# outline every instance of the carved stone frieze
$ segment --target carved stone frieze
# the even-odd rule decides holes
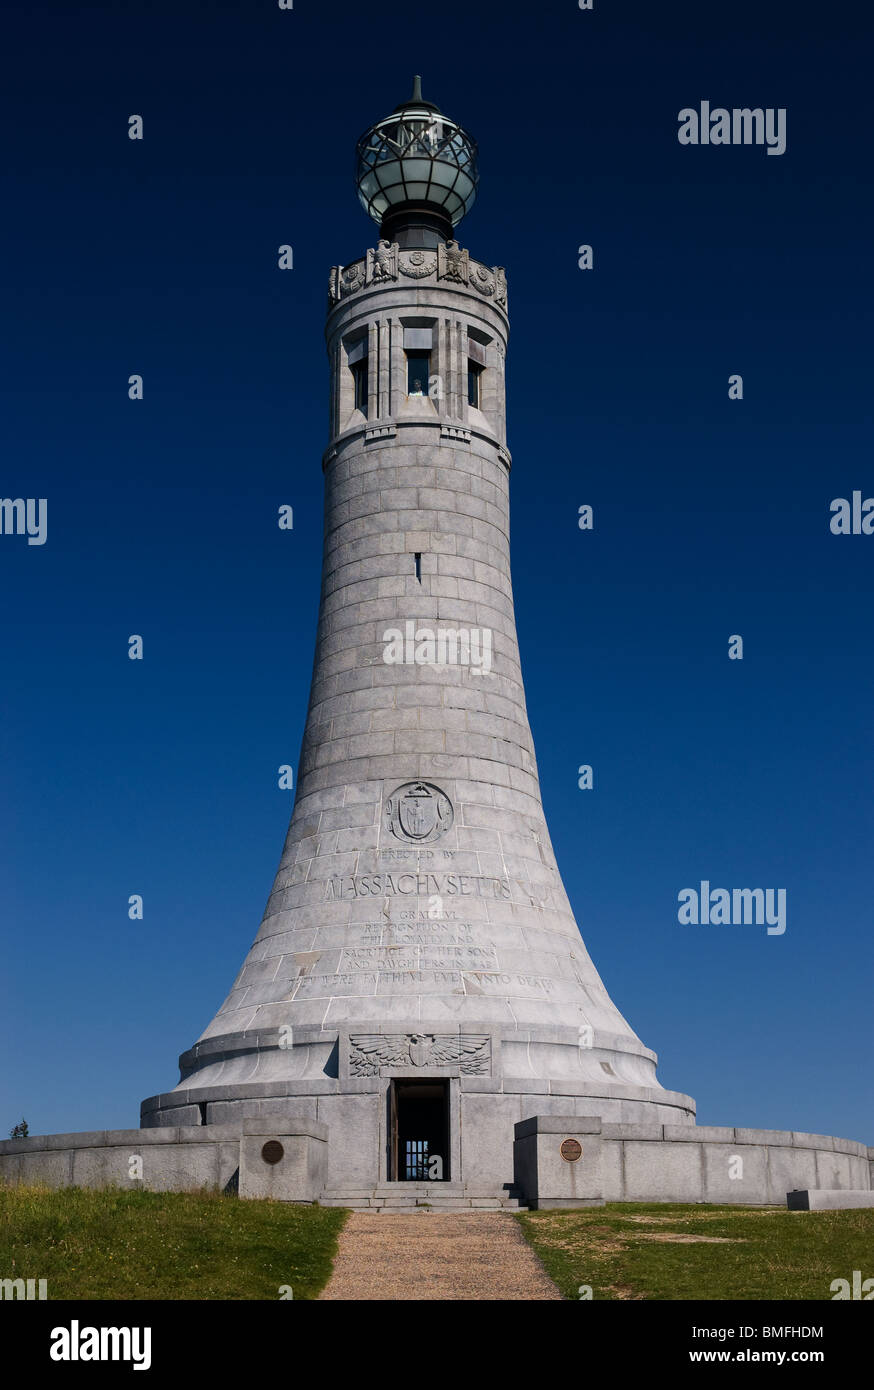
[[[466,285],[469,278],[469,254],[467,250],[460,247],[456,240],[450,240],[446,245],[438,246],[438,278],[444,280]]]
[[[481,263],[473,262],[470,266],[468,284],[487,297],[495,294],[496,284],[495,273]]]
[[[365,268],[363,263],[359,261],[341,269],[339,273],[339,294],[342,299],[362,289],[365,282]]]
[[[489,1034],[458,1034],[399,1033],[395,1034],[349,1034],[349,1073],[354,1076],[392,1075],[406,1071],[412,1072],[421,1068],[446,1068],[464,1075],[488,1075],[491,1068],[491,1038]]]
[[[438,267],[438,258],[420,250],[402,252],[399,261],[399,269],[401,274],[413,278],[424,278],[433,274]]]
[[[399,248],[397,243],[391,243],[384,239],[380,239],[377,248],[368,248],[366,260],[366,282],[369,285],[397,280],[398,275],[398,258]]]
[[[454,240],[438,246],[435,252],[422,249],[401,249],[398,244],[381,239],[377,247],[368,249],[365,257],[344,267],[335,267],[331,270],[329,284],[329,300],[331,307],[350,296],[373,286],[396,284],[400,280],[443,282],[475,291],[505,311],[507,304],[507,282],[504,267],[489,267],[470,258],[469,252]]]

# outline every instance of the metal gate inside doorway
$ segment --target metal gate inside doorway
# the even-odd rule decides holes
[[[391,1181],[449,1181],[449,1117],[448,1112],[449,1086],[446,1080],[411,1081],[396,1079],[391,1082],[390,1104],[391,1108]]]

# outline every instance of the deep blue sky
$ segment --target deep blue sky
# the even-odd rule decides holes
[[[409,93],[411,76],[481,144],[481,197],[458,235],[476,257],[507,266],[512,330],[509,366],[514,582],[528,700],[552,837],[584,937],[614,999],[660,1060],[661,1082],[697,1097],[701,1123],[796,1128],[874,1141],[871,1107],[873,538],[829,534],[829,500],[874,491],[871,439],[871,17],[865,6],[766,3],[673,4],[449,2],[400,8],[301,0],[287,13],[267,1],[128,3],[11,5],[3,28],[1,495],[49,498],[47,545],[0,536],[2,583],[2,1134],[25,1114],[33,1133],[136,1125],[140,1099],[176,1084],[176,1059],[214,1014],[255,934],[282,846],[292,798],[275,785],[278,764],[296,763],[307,702],[318,599],[328,375],[322,337],[328,267],[357,258],[375,237],[350,183],[355,138]],[[680,147],[676,113],[704,98],[719,106],[787,106],[789,150]],[[718,887],[786,887],[789,929],[679,926],[676,894],[705,877]],[[144,634],[145,661],[127,660],[128,634]],[[276,270],[276,247],[294,245],[295,270]],[[145,401],[127,400],[130,373],[145,375]],[[579,244],[595,246],[595,271],[577,270]],[[294,505],[294,532],[276,529],[279,504]],[[127,140],[129,114],[144,115],[145,141]],[[595,531],[578,531],[579,504],[595,506]],[[128,921],[127,898],[145,895],[145,921]],[[728,401],[728,375],[744,375],[744,402]],[[594,765],[595,790],[577,790],[579,764]],[[731,633],[745,638],[743,663],[726,658]]]

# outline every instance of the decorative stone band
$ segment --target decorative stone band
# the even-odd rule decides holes
[[[433,433],[435,443],[442,439],[451,439],[454,443],[470,445],[472,440],[479,441],[480,453],[483,445],[493,450],[499,462],[510,473],[512,466],[512,456],[506,446],[497,444],[494,435],[487,430],[474,427],[451,425],[434,417],[433,412],[427,415],[406,417],[402,419],[388,418],[367,424],[358,424],[338,434],[324,452],[322,458],[323,472],[338,457],[362,440],[367,444],[396,438],[400,434],[400,443],[405,443],[404,435]]]
[[[150,1097],[141,1104],[141,1122],[144,1128],[216,1122],[215,1105],[224,1110],[227,1103],[248,1105],[262,1103],[270,1110],[288,1105],[292,1112],[297,1104],[314,1097],[342,1097],[347,1094],[384,1093],[388,1076],[350,1076],[345,1080],[330,1076],[287,1080],[231,1082],[185,1087]],[[566,1079],[545,1083],[522,1078],[456,1074],[462,1093],[485,1093],[510,1100],[518,1096],[536,1105],[538,1096],[547,1096],[571,1108],[576,1102],[595,1109],[601,1101],[606,1107],[615,1103],[626,1103],[638,1110],[643,1107],[655,1117],[654,1125],[667,1113],[673,1122],[694,1128],[695,1101],[685,1094],[660,1088],[620,1084],[578,1083]],[[429,1079],[453,1075],[446,1069],[425,1067],[420,1070],[385,1068],[388,1073],[406,1078]]]
[[[339,1067],[344,1066],[344,1054],[348,1057],[349,1034],[338,1030],[325,1030],[311,1026],[294,1028],[293,1038],[287,1038],[279,1028],[265,1029],[219,1035],[200,1041],[179,1057],[180,1089],[186,1088],[186,1082],[199,1070],[240,1056],[271,1051],[290,1051],[294,1048],[341,1045]],[[579,1033],[563,1026],[546,1026],[514,1032],[488,1025],[450,1032],[445,1025],[422,1023],[418,1034],[389,1034],[375,1021],[365,1021],[353,1036],[384,1037],[394,1043],[399,1038],[426,1037],[491,1039],[488,1073],[495,1075],[503,1046],[529,1049],[532,1044],[550,1044],[580,1049]],[[658,1058],[653,1051],[628,1035],[620,1036],[600,1030],[593,1030],[588,1049],[598,1053],[620,1053],[638,1057],[655,1065]],[[414,1067],[423,1064],[419,1054],[419,1061],[409,1063]]]
[[[396,1033],[382,1021],[361,1020],[357,1025],[334,1032],[313,1026],[295,1029],[293,1038],[280,1038],[278,1029],[209,1038],[181,1057],[182,1079],[174,1091],[150,1097],[142,1105],[142,1122],[146,1127],[223,1121],[239,1103],[296,1104],[302,1098],[382,1091],[390,1077],[455,1077],[462,1092],[488,1092],[512,1102],[512,1097],[539,1094],[562,1098],[572,1109],[583,1101],[615,1119],[628,1117],[694,1122],[695,1104],[689,1096],[661,1088],[654,1079],[655,1055],[636,1040],[605,1033],[595,1034],[593,1050],[580,1051],[576,1030],[555,1025],[516,1031],[470,1021],[454,1029],[446,1020],[423,1020]],[[536,1062],[536,1076],[552,1075],[549,1082],[530,1079],[532,1055],[547,1054]],[[257,1057],[258,1079],[252,1073]]]
[[[344,267],[336,266],[331,269],[329,281],[329,308],[366,288],[409,282],[444,282],[474,290],[485,299],[489,299],[506,313],[507,307],[507,281],[504,267],[491,267],[470,258],[469,253],[455,241],[439,246],[436,252],[423,250],[401,250],[398,244],[381,240],[376,248],[369,248],[364,257]]]

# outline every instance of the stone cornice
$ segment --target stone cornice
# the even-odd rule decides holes
[[[435,249],[410,250],[400,248],[398,244],[381,240],[376,248],[369,248],[365,256],[344,266],[336,266],[331,269],[329,283],[329,314],[340,304],[366,290],[377,288],[405,288],[441,284],[445,287],[473,291],[479,299],[495,306],[503,315],[507,315],[507,286],[505,270],[499,266],[490,267],[470,257],[468,251],[452,241]]]
[[[323,472],[337,455],[351,443],[357,440],[367,444],[397,438],[398,432],[408,429],[425,429],[434,431],[435,441],[448,440],[458,444],[470,444],[472,438],[480,439],[491,446],[501,464],[510,472],[512,465],[511,453],[490,431],[479,428],[474,424],[430,416],[424,418],[418,417],[385,419],[359,424],[339,434],[324,451],[322,458]]]

